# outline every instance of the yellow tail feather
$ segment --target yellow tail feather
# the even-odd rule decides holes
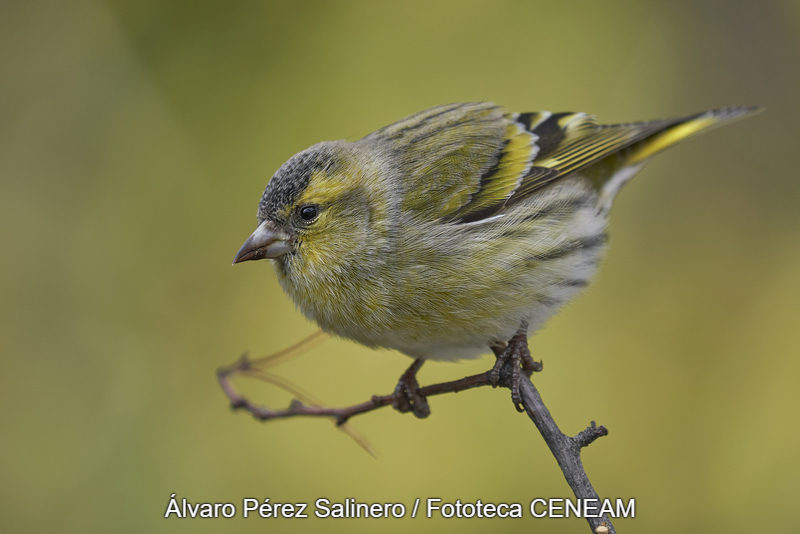
[[[727,122],[740,119],[763,110],[762,106],[741,108],[727,108],[709,111],[690,117],[632,146],[633,151],[626,155],[626,164],[634,165],[648,159],[659,152],[689,137]]]

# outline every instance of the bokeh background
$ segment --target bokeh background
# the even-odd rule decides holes
[[[192,502],[234,502],[250,497],[283,502],[312,502],[317,498],[412,504],[415,497],[526,503],[536,497],[568,497],[571,492],[533,424],[513,410],[507,390],[479,390],[431,399],[433,416],[423,421],[385,409],[353,420],[380,453],[375,460],[325,420],[287,420],[263,424],[230,409],[215,380],[215,369],[248,350],[254,357],[277,351],[316,331],[282,293],[266,261],[230,267],[232,256],[254,227],[257,202],[270,175],[291,155],[322,139],[353,139],[426,107],[455,101],[492,100],[515,110],[588,111],[609,123],[658,118],[723,106],[765,104],[767,112],[683,144],[656,159],[621,195],[613,213],[611,249],[595,285],[532,341],[532,351],[547,364],[535,381],[561,428],[573,435],[594,419],[611,430],[582,455],[600,496],[637,499],[637,518],[615,522],[620,532],[780,532],[795,527],[800,475],[797,378],[800,374],[800,227],[797,147],[800,136],[800,3],[795,1],[359,2],[80,0],[73,2],[6,1],[0,4],[0,403],[0,529],[4,532],[383,532],[587,531],[583,519],[437,519],[369,520],[163,519],[171,492]],[[397,353],[371,351],[343,340],[331,340],[274,370],[334,406],[390,392],[409,359]],[[423,384],[483,371],[492,363],[489,356],[478,362],[429,364],[420,372]],[[258,401],[282,406],[289,397],[260,382],[237,382]]]

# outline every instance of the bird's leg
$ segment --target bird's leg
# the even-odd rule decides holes
[[[411,411],[417,418],[427,418],[430,414],[430,409],[426,399],[424,396],[419,395],[419,385],[416,378],[416,374],[425,361],[417,358],[401,377],[392,396],[392,406],[397,410],[403,413]]]
[[[541,371],[541,364],[534,361],[528,348],[527,339],[527,333],[528,323],[523,320],[517,332],[507,344],[501,343],[490,346],[498,359],[489,373],[490,380],[493,387],[497,387],[501,369],[510,358],[512,366],[512,381],[511,385],[512,395],[512,401],[519,412],[525,411],[521,406],[521,397],[519,390],[522,370],[529,378],[534,371]]]

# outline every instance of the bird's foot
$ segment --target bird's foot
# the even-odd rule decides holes
[[[427,418],[430,414],[430,409],[425,396],[419,395],[419,385],[416,378],[416,373],[425,361],[421,359],[416,359],[408,369],[401,377],[392,396],[392,406],[402,413],[413,412],[416,417],[421,418]]]
[[[535,362],[530,353],[527,342],[527,324],[524,323],[507,344],[503,343],[497,344],[491,347],[497,358],[495,365],[489,372],[489,377],[493,388],[498,386],[501,370],[508,360],[511,360],[511,382],[512,400],[518,412],[523,412],[522,401],[519,389],[520,389],[521,371],[529,378],[533,372],[541,371],[542,367],[541,362]]]

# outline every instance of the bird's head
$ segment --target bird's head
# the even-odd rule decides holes
[[[353,143],[334,141],[320,143],[292,157],[273,176],[266,187],[258,208],[258,227],[242,246],[234,259],[233,264],[251,260],[274,259],[283,270],[294,269],[313,270],[319,273],[329,273],[345,263],[374,248],[381,235],[385,235],[386,207],[385,197],[377,165],[367,151]]]

